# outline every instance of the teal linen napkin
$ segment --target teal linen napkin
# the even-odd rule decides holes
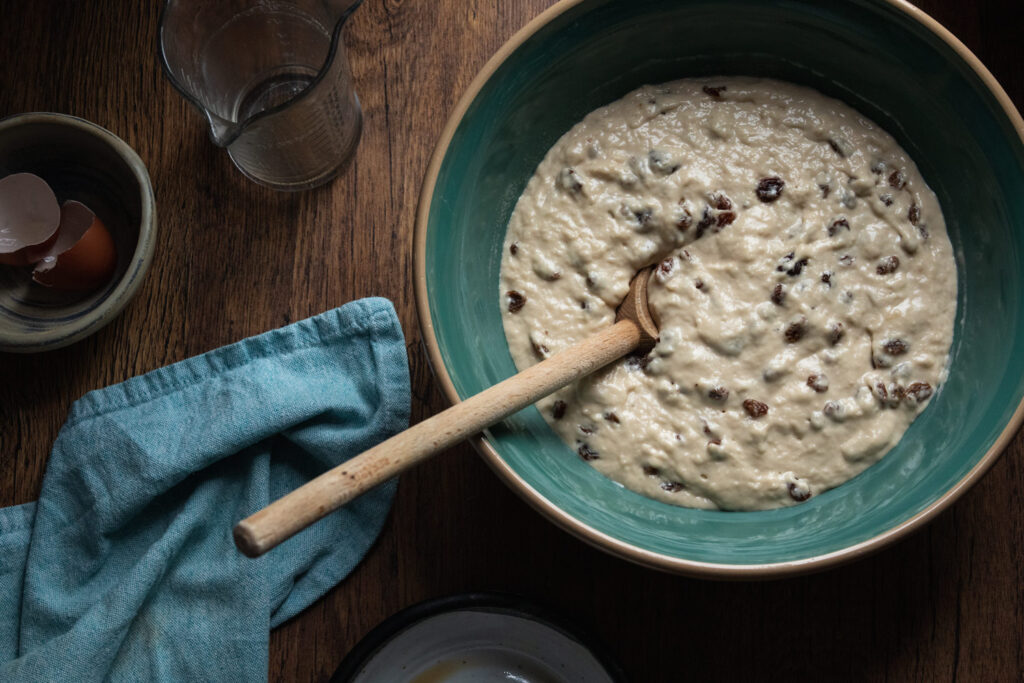
[[[408,424],[410,392],[404,338],[393,308],[386,299],[366,299],[88,394],[74,404],[52,450],[38,503],[0,509],[0,681],[265,681],[269,631],[319,598],[353,569],[380,533],[395,491],[395,481],[374,489],[255,561],[235,550],[230,531],[235,523],[319,473],[385,439]]]

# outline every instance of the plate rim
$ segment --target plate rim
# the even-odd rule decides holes
[[[552,609],[538,604],[529,599],[513,593],[490,591],[457,594],[433,598],[409,606],[386,618],[366,633],[346,655],[330,679],[330,683],[349,683],[379,651],[400,634],[426,620],[443,614],[468,611],[484,612],[522,618],[542,625],[554,630],[578,644],[589,653],[615,683],[622,683],[626,681],[619,664],[610,655],[607,647],[591,633]]]

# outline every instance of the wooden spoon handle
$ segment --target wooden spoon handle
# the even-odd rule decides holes
[[[588,374],[637,348],[641,335],[638,325],[629,320],[621,320],[612,326],[561,352],[417,424],[321,475],[237,524],[234,529],[234,538],[239,550],[251,557],[257,557],[342,505],[411,466],[461,441],[529,405],[578,378]]]

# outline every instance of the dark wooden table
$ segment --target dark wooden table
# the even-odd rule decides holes
[[[72,113],[103,125],[131,144],[150,168],[160,220],[155,262],[137,297],[112,325],[70,348],[33,356],[0,355],[0,506],[28,502],[37,496],[49,449],[72,401],[84,393],[361,297],[378,294],[394,300],[404,326],[412,372],[414,422],[444,406],[421,350],[411,284],[413,222],[418,190],[437,136],[457,99],[489,55],[552,0],[367,0],[345,31],[366,125],[355,162],[345,175],[327,187],[301,194],[278,194],[248,182],[210,141],[198,115],[167,84],[156,61],[157,2],[0,2],[0,116],[34,110]],[[1024,459],[1024,439],[1019,436],[984,480],[925,530],[872,558],[820,575],[768,583],[717,583],[680,578],[641,568],[599,552],[553,527],[506,489],[466,445],[405,474],[388,525],[360,567],[340,586],[271,636],[270,680],[325,680],[360,637],[389,614],[426,598],[483,588],[517,592],[560,609],[594,628],[634,681],[777,679],[814,677],[869,681],[1024,680]],[[990,67],[1019,107],[1024,103],[1024,80],[1015,0],[921,0],[920,5],[950,28]]]

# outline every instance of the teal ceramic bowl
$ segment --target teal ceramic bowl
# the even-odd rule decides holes
[[[1024,124],[1003,90],[970,52],[935,21],[907,3],[882,0],[565,0],[538,17],[498,52],[462,99],[444,132],[427,175],[419,207],[416,239],[417,299],[422,329],[435,373],[448,397],[455,402],[515,373],[501,324],[498,281],[503,234],[517,198],[550,145],[587,113],[641,85],[692,76],[733,74],[773,77],[811,86],[851,104],[887,129],[909,151],[942,204],[959,268],[958,310],[949,379],[895,449],[860,476],[801,505],[772,511],[726,512],[683,509],[644,498],[601,476],[564,445],[532,406],[492,429],[476,445],[505,482],[553,521],[592,544],[636,562],[671,571],[719,578],[772,577],[824,568],[877,550],[930,520],[980,478],[1011,439],[1022,419],[1024,388]]]

